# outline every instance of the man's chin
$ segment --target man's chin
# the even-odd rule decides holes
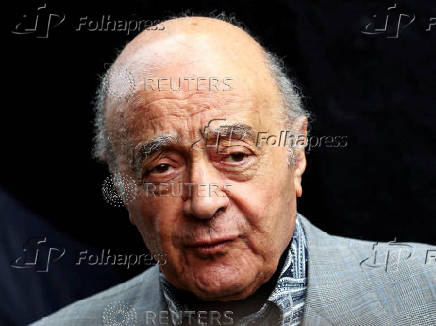
[[[201,300],[206,301],[227,301],[240,300],[244,299],[253,293],[258,287],[254,282],[255,276],[251,277],[251,270],[246,273],[240,273],[243,271],[239,271],[236,273],[226,272],[221,270],[221,275],[218,271],[210,270],[203,271],[195,271],[194,276],[193,285],[190,290]]]

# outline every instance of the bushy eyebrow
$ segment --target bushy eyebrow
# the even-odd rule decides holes
[[[172,133],[167,133],[153,138],[144,142],[140,142],[135,148],[132,166],[136,171],[141,171],[140,166],[144,160],[156,153],[164,149],[173,145],[181,145],[181,139],[179,135]],[[242,140],[240,139],[249,140],[255,143],[255,130],[250,126],[243,123],[235,123],[218,126],[214,128],[209,128],[204,132],[213,134],[217,137],[224,138],[230,138],[234,140]],[[202,131],[203,137],[204,135]]]
[[[134,166],[138,169],[140,164],[146,159],[154,154],[171,145],[178,144],[180,141],[180,137],[175,134],[162,134],[164,135],[157,136],[151,139],[144,142],[139,143],[135,148],[134,161]]]

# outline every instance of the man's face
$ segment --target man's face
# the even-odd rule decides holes
[[[178,288],[192,292],[201,300],[240,300],[252,294],[275,273],[280,257],[291,239],[295,224],[296,206],[295,182],[300,182],[295,173],[295,168],[288,165],[288,149],[280,146],[256,145],[257,131],[264,131],[277,135],[284,129],[279,112],[280,99],[263,84],[257,88],[238,88],[236,82],[233,90],[228,91],[156,92],[137,92],[128,109],[115,116],[122,117],[122,126],[114,124],[109,132],[115,134],[115,130],[124,130],[124,134],[118,145],[117,163],[121,173],[127,173],[134,178],[139,186],[136,198],[127,204],[131,220],[137,226],[149,250],[154,254],[161,253],[166,255],[168,261],[161,268],[167,279]]]

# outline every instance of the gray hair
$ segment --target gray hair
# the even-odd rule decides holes
[[[302,95],[296,84],[287,74],[283,60],[276,55],[265,50],[264,52],[267,66],[268,67],[283,101],[282,113],[285,119],[285,127],[291,127],[293,122],[300,117],[310,118],[309,112],[304,109],[302,102]],[[106,101],[109,95],[114,95],[109,86],[109,79],[113,77],[112,66],[105,73],[100,80],[100,84],[97,90],[94,105],[95,117],[94,124],[95,130],[93,156],[100,161],[104,161],[111,167],[115,167],[115,157],[108,135],[105,124],[105,119]],[[244,26],[232,16],[228,16],[223,13],[217,15],[212,13],[209,17],[219,19],[238,27],[250,34]],[[288,163],[292,164],[294,158],[292,146],[289,149],[289,159]],[[173,18],[187,17],[192,16],[192,14],[188,12]],[[131,81],[128,75],[127,82]],[[120,93],[125,93],[124,90]]]

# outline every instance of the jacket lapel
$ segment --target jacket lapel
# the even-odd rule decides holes
[[[166,305],[162,297],[160,289],[159,274],[159,266],[153,266],[143,274],[143,279],[141,283],[141,287],[138,292],[139,297],[136,303],[136,309],[139,313],[141,317],[140,320],[145,320],[145,323],[140,325],[157,325],[156,321],[159,321],[159,316],[161,316],[163,311],[167,311]]]

